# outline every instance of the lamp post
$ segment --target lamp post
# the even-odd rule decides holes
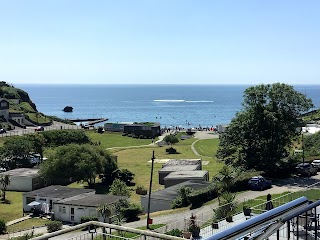
[[[303,156],[302,154],[303,159],[303,163],[305,163],[305,159],[304,150],[304,135],[302,131],[302,152]]]
[[[151,160],[152,160],[151,171],[150,181],[149,188],[148,206],[147,219],[147,229],[150,229],[149,225],[151,221],[150,216],[150,209],[151,193],[152,185],[153,173],[154,161],[155,157],[154,154],[154,150],[153,153]]]

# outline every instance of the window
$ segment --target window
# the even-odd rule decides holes
[[[35,198],[33,197],[26,197],[26,204],[28,204],[32,202],[33,201],[35,201]]]
[[[74,220],[74,216],[72,214],[71,218],[71,222],[75,221]]]
[[[74,208],[71,208],[71,214],[74,215]]]
[[[40,198],[39,201],[46,202],[46,199],[42,198]]]
[[[59,206],[59,213],[66,213],[66,208],[63,206]]]

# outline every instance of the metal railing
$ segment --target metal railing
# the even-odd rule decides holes
[[[70,239],[78,240],[83,239],[95,239],[98,235],[102,235],[102,232],[97,232],[97,228],[106,228],[106,234],[116,238],[112,239],[131,239],[125,237],[114,235],[113,236],[112,231],[115,231],[123,233],[133,233],[139,236],[139,235],[144,239],[162,239],[175,240],[179,240],[183,239],[183,238],[162,234],[146,230],[137,229],[121,226],[93,221],[84,223],[54,232],[50,233],[32,239],[35,240],[47,240],[53,237],[58,236],[81,229],[85,228],[89,228],[88,232],[84,235],[75,236],[75,238],[71,237]],[[88,236],[90,238],[84,238]]]

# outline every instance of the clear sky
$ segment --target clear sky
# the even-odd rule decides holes
[[[12,83],[92,83],[111,84],[128,83],[222,84],[251,84],[281,82],[292,84],[320,84],[320,0],[268,0],[264,1],[256,0],[215,0],[94,0],[0,0],[0,80]]]

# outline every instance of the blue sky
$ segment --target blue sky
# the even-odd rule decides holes
[[[276,0],[260,1],[254,0],[250,1],[242,0],[224,1],[154,0],[118,0],[114,1],[102,0],[83,1],[79,0],[20,0],[0,1],[0,80],[12,83],[61,83],[142,84],[164,83],[187,84],[252,84],[282,82],[290,84],[318,84],[320,77],[320,1]]]

